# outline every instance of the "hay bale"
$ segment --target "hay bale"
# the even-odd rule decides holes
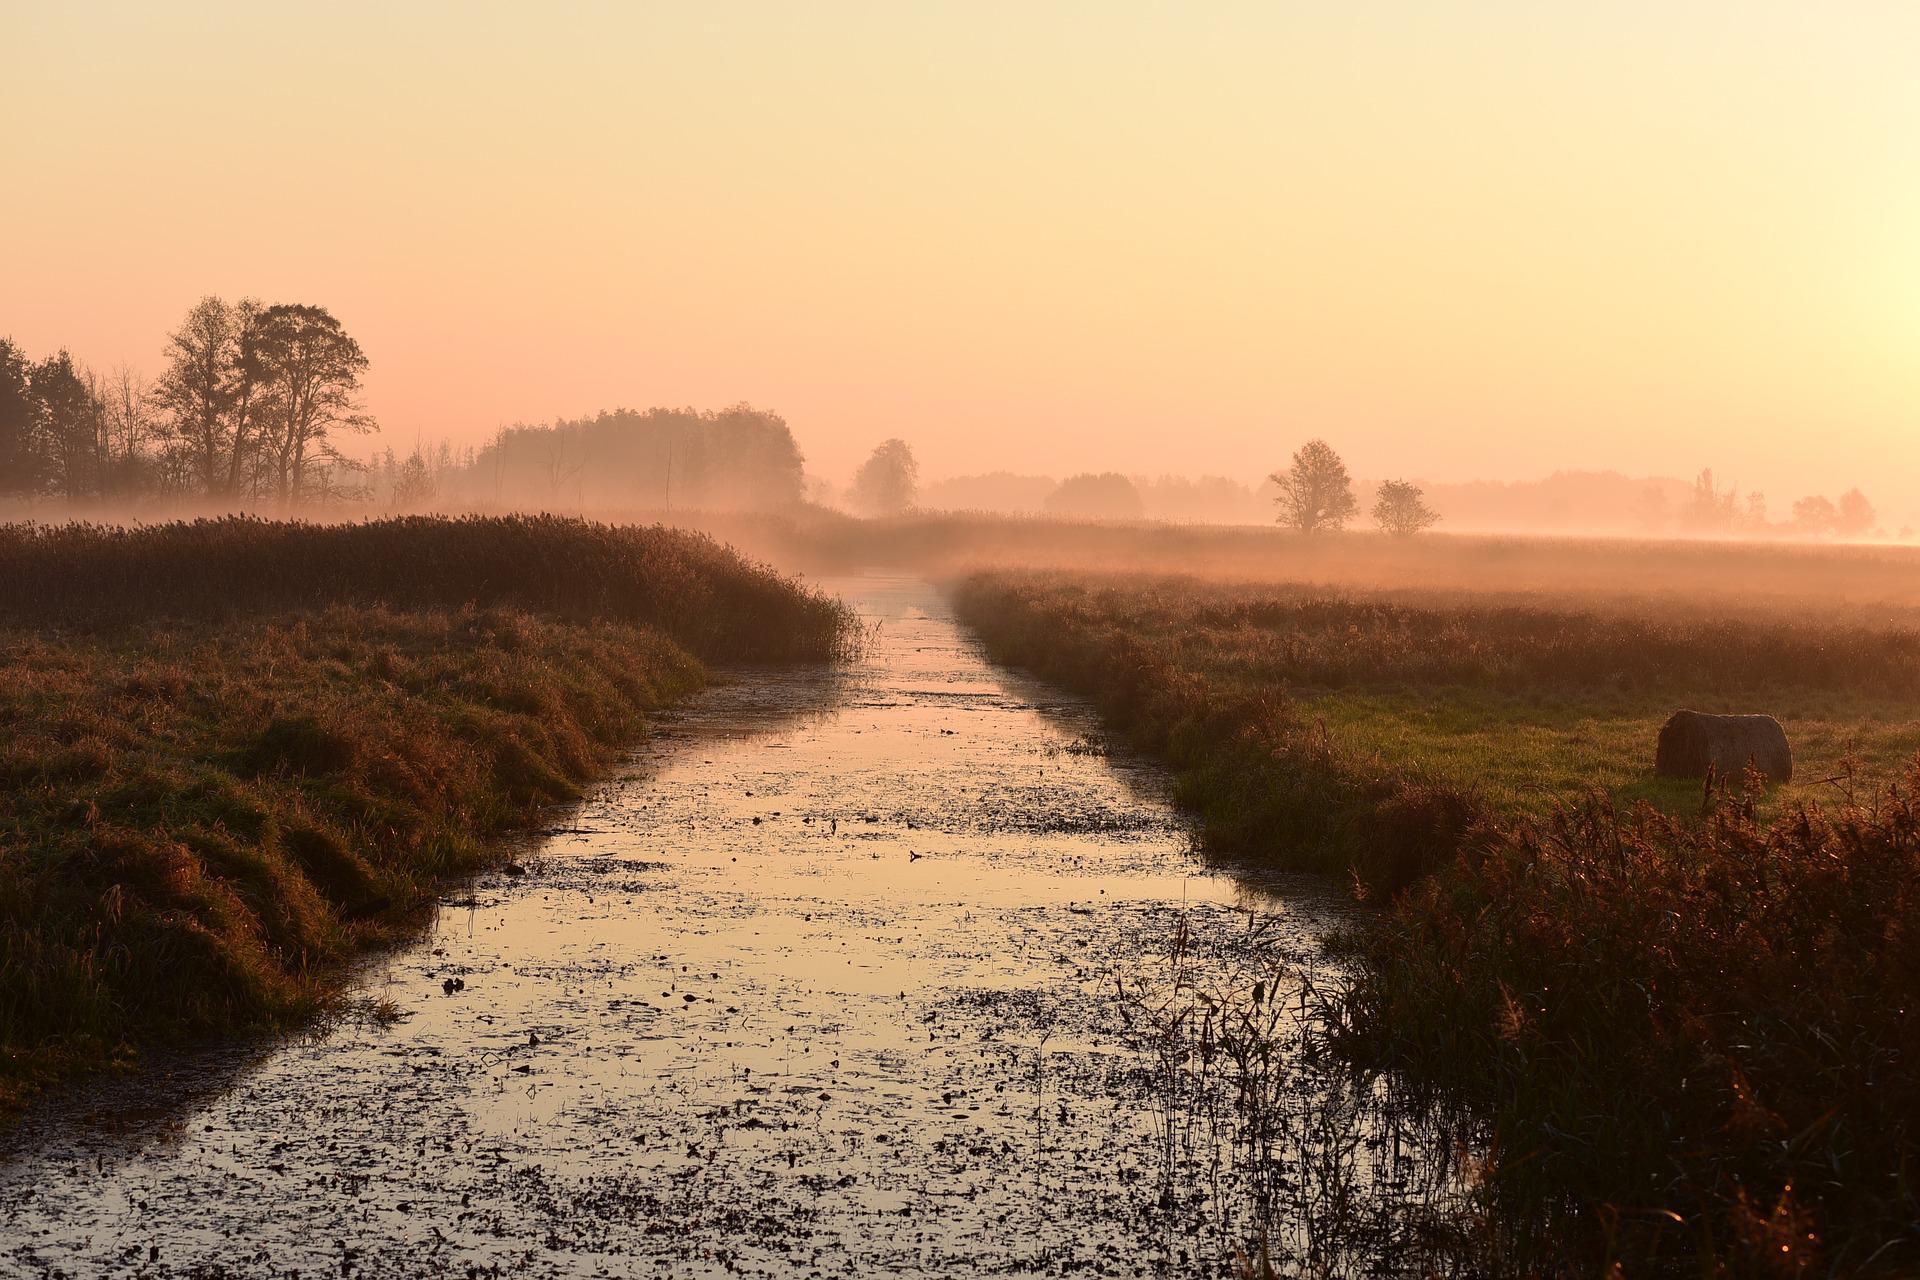
[[[1793,769],[1791,749],[1779,721],[1768,715],[1713,715],[1683,709],[1673,714],[1659,732],[1654,771],[1660,777],[1704,778],[1710,769],[1719,778],[1739,778],[1750,763],[1769,780],[1780,784],[1791,780]]]

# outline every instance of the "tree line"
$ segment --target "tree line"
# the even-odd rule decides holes
[[[1836,501],[1823,495],[1807,495],[1794,503],[1786,522],[1770,521],[1765,493],[1754,491],[1742,498],[1733,487],[1721,488],[1711,468],[1705,468],[1696,475],[1690,494],[1678,513],[1678,523],[1683,531],[1699,534],[1763,534],[1778,533],[1818,536],[1862,537],[1876,530],[1878,518],[1874,507],[1858,487],[1849,490]],[[1649,520],[1657,520],[1663,512],[1650,511]]]
[[[161,495],[275,502],[286,507],[357,494],[365,467],[339,454],[338,437],[378,429],[359,399],[369,361],[357,342],[325,307],[301,304],[267,305],[248,297],[232,303],[211,295],[197,302],[165,342],[165,371],[152,381],[123,366],[103,375],[74,360],[66,349],[34,362],[11,339],[0,339],[0,496],[89,500]]]
[[[1694,535],[1777,535],[1862,537],[1877,530],[1875,509],[1858,487],[1834,500],[1815,494],[1796,501],[1787,522],[1769,521],[1765,495],[1757,490],[1742,497],[1731,487],[1722,488],[1709,467],[1696,475],[1688,500],[1679,512],[1679,527]],[[1304,533],[1343,529],[1360,509],[1344,462],[1324,440],[1312,440],[1295,452],[1288,467],[1268,477],[1277,490],[1278,521]],[[1371,513],[1377,528],[1396,536],[1411,536],[1440,521],[1440,515],[1426,504],[1424,492],[1410,481],[1389,480],[1379,483]],[[1656,491],[1649,494],[1659,508],[1642,514],[1651,529],[1665,523],[1665,501]]]

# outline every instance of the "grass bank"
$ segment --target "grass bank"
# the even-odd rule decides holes
[[[1638,1273],[1799,1274],[1911,1267],[1920,1255],[1920,1191],[1914,1183],[1920,1097],[1920,928],[1920,800],[1905,768],[1920,710],[1920,635],[1903,627],[1824,624],[1810,613],[1728,618],[1697,609],[1586,609],[1568,600],[1491,600],[1462,593],[1373,595],[1276,585],[1055,573],[999,573],[970,578],[956,593],[961,613],[997,657],[1094,696],[1115,727],[1169,760],[1216,849],[1344,874],[1390,907],[1361,944],[1359,978],[1338,1012],[1345,1048],[1491,1120],[1490,1192],[1514,1210],[1517,1258],[1539,1271],[1592,1274],[1613,1260]],[[1769,796],[1703,795],[1699,783],[1656,784],[1647,776],[1658,722],[1681,706],[1780,712],[1799,751],[1799,784]]]
[[[497,857],[496,837],[535,822],[548,805],[572,798],[643,730],[648,714],[703,683],[707,661],[826,660],[844,652],[854,632],[843,608],[696,535],[544,518],[467,519],[319,526],[234,519],[129,530],[81,526],[0,528],[0,574],[11,586],[0,607],[0,813],[0,1104],[68,1071],[124,1058],[142,1044],[302,1018],[321,1007],[342,959],[415,929],[441,881]]]

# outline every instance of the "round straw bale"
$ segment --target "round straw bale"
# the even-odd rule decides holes
[[[1717,777],[1739,777],[1750,763],[1771,782],[1783,783],[1791,780],[1793,768],[1791,749],[1781,724],[1769,715],[1716,715],[1681,709],[1672,715],[1659,732],[1654,771],[1660,777],[1701,778],[1711,769]]]

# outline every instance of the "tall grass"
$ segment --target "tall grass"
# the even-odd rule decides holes
[[[0,526],[0,622],[24,625],[162,618],[206,619],[341,603],[398,607],[508,606],[562,619],[610,619],[657,628],[706,658],[756,660],[818,659],[836,656],[852,635],[837,604],[765,566],[753,564],[703,534],[674,529],[609,525],[550,515],[404,517],[355,523],[313,524],[233,516],[142,527],[85,524]]]
[[[1092,695],[1112,722],[1176,765],[1181,797],[1197,809],[1216,848],[1346,874],[1389,908],[1358,946],[1359,978],[1332,1010],[1340,1045],[1360,1061],[1389,1066],[1445,1103],[1476,1106],[1496,1134],[1484,1170],[1490,1195],[1514,1216],[1501,1232],[1544,1269],[1589,1275],[1607,1263],[1710,1274],[1837,1274],[1920,1265],[1920,1075],[1914,1001],[1920,997],[1920,773],[1882,786],[1844,775],[1830,804],[1801,797],[1765,819],[1759,793],[1719,791],[1683,818],[1576,797],[1539,817],[1408,761],[1347,747],[1314,720],[1315,689],[1398,686],[1435,699],[1465,684],[1525,693],[1611,685],[1736,698],[1758,685],[1913,698],[1916,636],[1903,628],[1821,627],[1805,619],[1729,621],[1688,609],[1666,615],[1438,598],[1381,598],[1169,579],[1004,573],[971,578],[956,593],[960,611],[995,655]]]
[[[328,999],[339,961],[357,949],[405,936],[445,876],[486,866],[499,852],[493,837],[536,821],[544,807],[571,798],[643,729],[649,713],[705,680],[703,661],[826,658],[846,651],[857,633],[845,608],[693,535],[550,520],[418,520],[330,528],[229,519],[127,532],[97,527],[0,529],[0,559],[12,590],[0,605],[0,1106],[61,1072],[111,1060],[144,1043],[298,1018]]]
[[[1636,1269],[1679,1256],[1735,1274],[1907,1274],[1920,1260],[1920,832],[1920,770],[1899,785],[1759,823],[1748,801],[1724,794],[1701,821],[1679,821],[1644,808],[1624,814],[1597,800],[1463,847],[1456,862],[1409,892],[1365,945],[1359,979],[1340,1005],[1348,1051],[1481,1107],[1495,1126],[1503,1194],[1520,1206],[1585,1209],[1584,1218],[1549,1212],[1545,1229],[1598,1242]]]

